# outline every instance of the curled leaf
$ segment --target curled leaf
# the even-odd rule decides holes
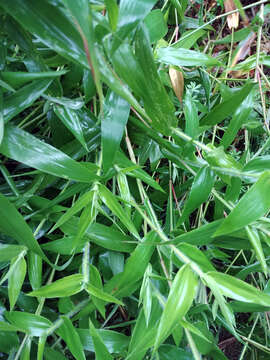
[[[181,104],[184,90],[184,78],[182,72],[172,67],[170,67],[169,72],[169,74],[172,86],[175,93],[180,102]]]
[[[239,24],[239,12],[236,12],[227,16],[227,23],[229,28],[232,29],[232,28],[237,29]],[[225,11],[228,12],[235,10],[236,10],[236,8],[235,4],[233,0],[225,0],[224,3]]]

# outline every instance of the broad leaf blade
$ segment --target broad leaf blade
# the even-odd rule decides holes
[[[52,81],[51,79],[45,79],[43,80],[36,80],[20,89],[17,92],[13,93],[4,99],[3,114],[5,124],[18,114],[33,104],[44,92],[48,88]]]
[[[0,193],[0,227],[1,231],[15,239],[19,244],[26,246],[26,247],[42,257],[44,260],[46,257],[41,249],[30,228],[27,224],[22,216],[17,210],[13,204],[5,197]]]
[[[270,296],[260,291],[247,283],[232,276],[218,272],[208,272],[207,275],[214,279],[223,295],[230,298],[240,301],[256,304],[269,307],[270,305]]]
[[[76,181],[89,183],[90,182],[98,179],[97,175],[59,150],[50,145],[43,142],[32,135],[14,126],[8,125],[5,129],[5,135],[0,148],[0,152],[6,156],[17,161],[44,172],[55,176]]]
[[[210,126],[215,125],[223,121],[224,119],[233,114],[242,103],[249,94],[255,85],[252,83],[248,83],[240,89],[237,93],[235,93],[229,98],[217,105],[201,120],[200,124],[201,126],[208,125]]]
[[[16,311],[11,311],[13,312],[5,312],[5,318],[14,326],[15,326],[20,329],[27,334],[33,336],[41,336],[49,329],[52,324],[48,319],[42,316],[32,314],[32,313]]]
[[[56,114],[63,123],[72,133],[87,151],[88,151],[87,145],[85,139],[84,140],[83,130],[81,124],[80,119],[76,111],[70,108],[65,107],[61,106],[57,105],[59,106],[54,106],[54,110]]]
[[[39,289],[29,293],[28,295],[30,296],[34,296],[39,297],[39,296],[48,298],[63,297],[70,296],[79,292],[83,289],[83,275],[79,274],[75,274],[73,275],[67,276],[52,283],[44,286]]]
[[[192,303],[194,298],[197,285],[197,280],[194,274],[189,265],[184,265],[178,272],[172,284],[167,301],[165,305],[163,313],[161,317],[157,335],[155,342],[155,349],[157,349],[161,343],[165,339],[169,336],[177,322],[184,316],[190,307]]]
[[[61,317],[62,321],[62,324],[58,330],[57,331],[57,332],[63,339],[66,343],[68,348],[76,360],[86,360],[82,344],[80,340],[80,338],[71,321],[68,317],[64,316]]]
[[[200,66],[204,65],[207,66],[222,65],[218,60],[207,55],[201,52],[197,52],[193,50],[183,49],[185,48],[165,47],[160,47],[156,52],[157,60],[161,62],[169,65],[182,66]]]
[[[103,164],[103,169],[105,174],[110,168],[114,163],[116,156],[124,131],[126,125],[128,120],[130,109],[130,105],[122,98],[113,92],[109,92],[106,98],[104,106],[104,113],[102,118],[101,127],[102,150]]]
[[[90,319],[89,321],[89,327],[91,336],[93,341],[95,351],[96,359],[97,360],[113,360],[113,358],[110,354],[106,347],[106,346],[103,341],[99,334],[92,323]]]
[[[270,172],[267,171],[262,174],[258,180],[241,199],[237,205],[223,222],[214,235],[214,236],[218,236],[231,233],[244,227],[259,219],[261,217],[269,210],[270,206],[269,187],[270,189]]]
[[[10,310],[12,311],[15,305],[21,290],[24,280],[26,273],[26,264],[25,260],[22,256],[17,262],[15,258],[11,263],[10,266],[12,266],[16,261],[16,264],[8,280],[8,293],[10,305]]]

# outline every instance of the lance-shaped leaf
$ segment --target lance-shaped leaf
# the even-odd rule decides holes
[[[180,221],[184,222],[191,213],[207,200],[214,184],[215,176],[212,170],[208,167],[202,167],[195,176],[191,189],[188,199],[186,200],[183,212],[182,217]]]
[[[4,244],[0,243],[0,262],[5,262],[9,261],[13,258],[18,256],[22,251],[26,250],[28,249],[24,246],[16,245]]]
[[[54,110],[56,114],[63,123],[72,133],[87,151],[88,151],[87,145],[85,141],[82,128],[80,119],[76,110],[74,110],[70,108],[57,105],[59,106],[54,106]]]
[[[97,360],[113,360],[113,358],[110,354],[103,341],[101,337],[92,323],[90,319],[89,321],[89,326],[90,332],[93,342],[95,351],[96,359]]]
[[[0,146],[0,152],[6,156],[17,161],[28,165],[41,171],[61,178],[73,180],[81,182],[90,182],[98,178],[94,171],[92,171],[74,160],[61,151],[46,143],[38,139],[34,136],[14,126],[9,125],[5,127],[5,135],[1,145]]]
[[[244,227],[259,219],[261,217],[269,210],[270,206],[270,199],[269,195],[270,183],[270,172],[268,170],[262,174],[258,180],[248,191],[240,200],[236,206],[226,218],[221,225],[217,230],[214,236],[218,236],[231,233]]]
[[[15,239],[20,245],[23,245],[34,252],[39,255],[44,259],[46,259],[46,257],[41,249],[30,228],[25,221],[23,217],[17,210],[13,204],[4,196],[0,192],[0,227],[1,231]]]
[[[47,88],[48,88],[52,81],[51,79],[46,79],[42,80],[36,80],[20,89],[14,93],[11,94],[4,99],[3,112],[4,122],[6,123],[10,120],[15,116],[33,104],[35,100],[39,98]]]
[[[39,289],[29,293],[28,295],[31,296],[51,298],[58,297],[65,297],[73,295],[79,292],[83,289],[83,275],[81,274],[75,274],[73,275],[67,276],[52,283],[44,286]]]
[[[101,129],[103,168],[105,174],[110,168],[114,163],[116,156],[124,131],[126,125],[128,120],[130,110],[130,106],[127,101],[122,98],[113,92],[109,92],[106,98],[104,106],[104,111],[101,124]]]
[[[27,334],[33,336],[41,336],[49,329],[52,324],[48,319],[42,316],[41,316],[26,312],[14,311],[10,312],[5,312],[4,316],[11,324]]]
[[[269,307],[270,305],[270,296],[260,291],[256,288],[245,282],[232,276],[218,272],[211,271],[207,273],[207,277],[208,276],[215,280],[215,281],[223,295],[225,296],[239,301],[256,304]]]
[[[9,84],[15,88],[19,87],[29,82],[39,79],[39,80],[44,79],[49,79],[56,78],[63,75],[67,73],[66,69],[60,71],[53,71],[33,72],[34,73],[29,72],[15,71],[9,72],[11,71],[5,71],[1,73],[3,79],[9,83]],[[39,81],[35,83],[40,85],[40,81]]]
[[[207,66],[222,65],[217,59],[211,57],[204,53],[186,49],[182,48],[168,47],[160,47],[156,52],[156,57],[158,61],[169,65],[182,66],[200,66],[204,65]]]
[[[266,260],[264,254],[262,247],[261,240],[258,232],[257,229],[254,228],[250,226],[247,226],[246,229],[247,234],[250,241],[253,247],[257,258],[261,265],[262,269],[266,276],[267,276],[268,272]]]
[[[135,237],[139,238],[139,236],[135,227],[132,221],[127,217],[125,212],[116,198],[104,185],[99,185],[99,193],[100,197],[106,206],[111,210],[113,214],[117,216],[120,220],[126,227]]]
[[[18,259],[13,259],[11,262],[10,266],[15,265],[13,270],[9,277],[8,282],[8,293],[10,305],[10,311],[14,308],[22,287],[26,273],[26,263],[25,258],[21,257],[17,260]]]
[[[60,327],[57,331],[57,332],[63,339],[66,343],[68,348],[76,360],[85,360],[85,356],[82,344],[80,338],[71,321],[68,317],[64,316],[61,317],[62,323]]]
[[[194,298],[197,285],[197,279],[189,265],[184,265],[178,272],[172,284],[167,301],[164,308],[160,321],[154,347],[157,349],[162,342],[169,336],[178,322],[186,313],[189,309],[192,303]]]
[[[200,125],[204,126],[205,125],[215,125],[221,122],[226,118],[234,113],[251,91],[253,89],[254,85],[253,83],[248,82],[248,83],[235,93],[227,99],[214,107],[205,117],[201,120]]]
[[[107,302],[114,303],[121,305],[124,305],[123,302],[122,302],[113,296],[96,287],[89,283],[85,285],[85,288],[87,292],[95,297],[105,301]]]
[[[72,0],[63,0],[63,2],[71,14],[76,27],[81,36],[89,67],[90,67],[92,72],[93,78],[95,82],[101,103],[103,100],[102,87],[100,79],[100,73],[98,65],[96,52],[95,41],[95,33],[93,25],[92,12],[91,8],[89,4],[88,0],[80,0],[76,2]]]

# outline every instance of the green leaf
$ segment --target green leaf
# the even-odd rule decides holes
[[[165,22],[163,14],[161,10],[160,9],[156,9],[152,11],[145,17],[144,22],[149,34],[150,42],[153,43],[164,37],[167,34],[168,28]]]
[[[76,360],[86,360],[85,356],[80,338],[71,321],[68,317],[64,316],[61,316],[62,323],[60,327],[57,331],[57,332],[63,339],[66,343],[68,348]]]
[[[95,180],[98,178],[95,172],[89,170],[80,163],[77,162],[59,150],[50,145],[43,142],[32,135],[16,127],[9,125],[5,127],[5,135],[2,143],[0,146],[0,152],[10,158],[49,174],[66,179],[89,183]]]
[[[74,202],[73,206],[68,209],[67,210],[60,218],[53,227],[50,231],[51,232],[52,232],[63,225],[64,223],[70,219],[77,213],[82,209],[89,204],[93,197],[93,191],[89,191],[84,194],[75,202]]]
[[[19,345],[19,339],[16,333],[8,333],[0,331],[0,351],[1,353],[5,353],[10,356],[14,351],[14,349],[18,349]]]
[[[118,16],[119,11],[118,9],[117,2],[114,0],[104,0],[105,5],[108,13],[109,22],[112,30],[113,32],[117,30]]]
[[[218,174],[220,177],[226,184],[231,185],[231,176],[226,174],[226,173],[227,172],[223,173],[223,169],[235,170],[238,171],[242,169],[242,165],[234,159],[234,157],[229,154],[225,153],[223,147],[219,147],[215,148],[211,151],[205,154],[204,156],[206,160],[209,164],[210,165],[214,167],[220,168],[220,171],[216,169],[215,169]]]
[[[194,179],[188,199],[185,203],[184,209],[180,221],[184,222],[191,213],[207,200],[214,184],[215,177],[213,171],[207,166],[201,168],[196,175]]]
[[[122,0],[119,7],[118,30],[116,36],[117,42],[113,45],[115,46],[119,45],[120,40],[125,39],[138,24],[142,20],[143,20],[153,7],[158,0],[138,0],[136,1]]]
[[[163,344],[165,345],[161,345],[158,351],[159,356],[160,360],[193,360],[194,358],[191,353],[188,352],[176,346],[167,344]]]
[[[192,303],[194,298],[197,285],[197,280],[194,274],[189,265],[184,265],[177,273],[171,286],[168,298],[165,305],[164,310],[161,317],[157,335],[154,346],[156,350],[162,342],[169,336],[175,326],[178,322],[186,313],[190,307]]]
[[[90,319],[89,322],[89,327],[91,336],[93,341],[95,352],[96,360],[113,360],[113,358],[110,354],[106,347],[106,346],[103,341],[99,334],[92,323]]]
[[[41,336],[49,329],[52,324],[47,318],[37,315],[32,314],[30,313],[17,311],[13,311],[11,312],[5,312],[5,318],[14,326],[20,329],[27,334],[33,336]]]
[[[4,122],[6,123],[24,110],[32,105],[44,92],[48,88],[52,81],[51,79],[46,79],[42,80],[38,80],[34,81],[8,96],[4,99],[3,112]]]
[[[100,79],[100,71],[98,65],[96,50],[95,41],[95,34],[93,25],[92,12],[91,8],[89,4],[88,0],[81,0],[75,3],[73,0],[63,0],[63,2],[72,15],[72,21],[74,21],[76,27],[82,39],[83,44],[89,66],[91,70],[101,102],[103,101],[102,87]]]
[[[113,296],[96,287],[89,283],[88,282],[85,286],[85,288],[89,294],[93,295],[94,297],[98,298],[107,302],[114,303],[121,305],[124,305],[122,301],[119,300]]]
[[[270,186],[270,172],[266,170],[260,177],[256,183],[245,193],[236,206],[226,218],[222,223],[213,236],[218,236],[231,233],[244,227],[259,219],[261,217],[269,210],[270,206],[270,199],[268,195]]]
[[[131,233],[137,238],[139,238],[139,236],[135,227],[132,221],[128,218],[127,217],[125,212],[114,195],[103,185],[99,184],[99,194],[101,199],[107,207],[111,210],[113,214],[115,214]]]
[[[177,246],[177,245],[182,243],[183,242],[188,243],[194,245],[199,245],[201,246],[210,244],[213,240],[212,236],[218,228],[222,222],[224,220],[218,220],[204,225],[191,231],[184,233],[165,243],[162,244],[164,245],[169,244],[173,244]]]
[[[220,145],[224,147],[226,149],[233,141],[237,135],[238,131],[248,118],[254,106],[254,93],[252,90],[247,96],[242,103],[235,112],[225,133],[222,138]]]
[[[0,90],[0,145],[1,145],[4,135],[4,124],[3,107],[3,93],[1,89]]]
[[[203,66],[203,65],[207,66],[222,65],[217,59],[211,57],[206,54],[192,50],[184,49],[186,48],[166,47],[161,47],[156,50],[156,59],[160,62],[170,65],[181,66]]]
[[[9,324],[9,323],[2,321],[0,321],[0,332],[14,332],[19,331],[21,330],[17,327]]]
[[[79,274],[75,274],[73,275],[67,276],[52,283],[44,286],[37,290],[33,291],[28,294],[28,296],[32,296],[39,297],[39,296],[47,298],[64,297],[73,295],[79,292],[83,289],[83,275]]]
[[[147,326],[146,322],[143,309],[142,308],[136,320],[135,328],[132,330],[132,334],[129,346],[127,360],[141,360],[145,358],[144,356],[148,349],[152,348],[155,342],[157,331],[160,321],[162,314],[162,309],[156,297],[153,297],[153,302],[150,316],[149,321]]]
[[[31,72],[14,71],[10,72],[11,71],[5,71],[1,72],[1,75],[2,79],[15,88],[18,88],[23,85],[29,82],[40,79],[49,79],[56,78],[63,75],[67,73],[67,71],[65,70],[61,70],[59,71],[53,71],[35,72],[31,73]],[[29,95],[31,92],[29,87],[29,89]],[[36,82],[36,87],[38,83],[39,82]],[[46,84],[45,81],[44,84]]]
[[[134,250],[134,244],[129,243],[132,239],[128,236],[123,234],[123,233],[112,228],[98,223],[92,223],[86,231],[85,236],[81,241],[80,246],[83,246],[85,242],[89,240],[98,245],[106,249],[118,251],[128,252],[129,253]],[[76,236],[77,233],[78,219],[73,218],[72,221],[67,222],[61,226],[61,230],[69,235]],[[59,241],[59,246],[56,250],[60,252],[66,239],[62,240],[64,241]],[[46,248],[50,249],[50,244]],[[68,248],[68,244],[64,245]]]
[[[117,288],[116,294],[120,297],[121,291],[124,291],[126,285],[135,283],[142,278],[150,260],[153,253],[155,249],[154,243],[158,241],[157,235],[153,232],[149,232],[144,239],[136,248],[125,263],[124,271],[117,277],[117,283],[115,284]],[[106,286],[109,287],[110,283],[107,283]]]
[[[123,334],[119,332],[108,330],[100,329],[96,329],[97,334],[98,333],[106,347],[110,353],[119,354],[123,353],[126,349],[129,343],[129,338]],[[78,329],[77,331],[80,337],[82,343],[85,350],[93,352],[95,352],[93,340],[88,329]]]
[[[246,173],[255,174],[259,174],[261,175],[264,171],[269,170],[270,170],[270,155],[262,155],[264,156],[259,156],[251,160],[244,166],[243,171]]]
[[[204,29],[198,29],[195,33],[191,30],[184,32],[178,42],[172,45],[172,47],[186,49],[190,49],[197,41],[200,38],[207,33],[205,31]]]
[[[42,258],[38,255],[30,251],[28,254],[28,272],[29,280],[33,290],[35,290],[41,287],[42,281]]]
[[[248,226],[247,225],[246,230],[247,234],[250,241],[253,247],[257,258],[261,265],[262,269],[265,274],[265,276],[267,276],[268,272],[266,260],[264,255],[260,238],[258,231],[255,228]]]
[[[98,270],[94,265],[90,264],[89,269],[89,277],[91,284],[102,291],[103,291],[103,287],[102,280],[100,274]],[[103,317],[104,319],[105,317],[105,308],[106,302],[97,297],[93,296],[93,293],[92,296],[92,300],[96,307]]]
[[[270,296],[260,291],[254,287],[232,276],[218,272],[212,272],[207,272],[207,276],[211,277],[215,281],[223,295],[230,298],[240,301],[256,304],[269,307],[270,305]]]
[[[104,105],[104,112],[101,123],[102,154],[102,158],[103,168],[105,174],[115,162],[117,152],[119,148],[120,143],[123,136],[124,130],[128,120],[130,109],[130,105],[122,98],[113,92],[108,92]]]
[[[164,192],[164,191],[161,187],[147,172],[140,168],[130,170],[125,173],[129,176],[140,179],[141,180],[153,188],[160,191]],[[117,154],[116,159],[116,164],[123,168],[129,168],[134,165],[120,150]]]
[[[165,135],[170,135],[171,131],[170,128],[176,126],[177,120],[174,113],[175,111],[174,106],[164,87],[158,74],[147,32],[144,26],[140,26],[137,32],[135,42],[135,53],[138,63],[141,68],[146,86],[142,88],[145,111],[151,120],[151,125],[157,130]]]
[[[248,82],[236,92],[232,94],[229,98],[217,105],[200,121],[200,125],[203,126],[207,125],[208,126],[212,126],[217,124],[221,122],[226,118],[232,115],[242,103],[246,98],[254,87],[254,83]]]
[[[190,137],[195,138],[198,133],[199,124],[199,120],[197,107],[195,102],[190,91],[188,91],[185,96],[184,101],[184,105],[185,125],[185,133],[190,136]]]
[[[0,193],[0,227],[1,231],[15,239],[19,244],[26,246],[26,247],[42,257],[45,261],[46,258],[37,241],[34,237],[32,232],[30,228],[25,221],[23,217],[17,210],[13,204],[5,197]]]
[[[44,355],[45,359],[50,360],[66,360],[66,357],[60,353],[60,352],[53,349],[51,347],[45,346],[45,348]]]
[[[190,259],[191,262],[193,262],[202,269],[203,272],[214,270],[214,268],[210,261],[208,259],[204,252],[200,250],[196,247],[189,244],[182,242],[184,243],[180,243],[177,247],[186,257]],[[179,260],[177,257],[178,261],[175,265],[179,265]],[[174,255],[173,257],[173,261],[175,260]],[[175,256],[177,256],[177,253],[175,253]]]
[[[25,260],[22,256],[18,261],[15,257],[11,262],[10,266],[12,266],[15,262],[16,264],[12,272],[9,277],[8,282],[8,292],[10,307],[10,311],[12,311],[15,305],[21,290],[24,280],[26,273],[26,264]]]
[[[0,262],[4,262],[9,261],[13,258],[18,256],[21,252],[26,250],[28,249],[24,246],[16,245],[4,244],[0,243]],[[1,195],[0,198],[1,200]]]
[[[54,106],[54,111],[55,113],[63,123],[71,132],[77,140],[81,143],[84,148],[88,151],[88,148],[86,142],[84,138],[83,130],[81,124],[81,120],[78,113],[74,110],[73,109],[57,105],[58,106]]]
[[[204,279],[209,287],[213,293],[216,301],[219,306],[222,313],[230,329],[233,333],[235,332],[234,327],[236,325],[234,315],[231,309],[226,302],[223,295],[224,295],[222,289],[221,290],[217,281],[207,274],[208,275],[204,275]],[[214,311],[212,310],[213,315],[214,315]],[[216,272],[215,272],[215,273],[219,274]]]

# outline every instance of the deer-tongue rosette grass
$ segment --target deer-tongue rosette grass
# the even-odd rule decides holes
[[[0,219],[0,358],[18,360],[60,360],[65,359],[88,360],[159,360],[190,359],[201,360],[268,359],[270,355],[269,321],[270,299],[269,264],[270,260],[270,164],[269,115],[270,63],[269,48],[270,6],[267,1],[225,0],[209,1],[195,0],[76,0],[0,0]]]

